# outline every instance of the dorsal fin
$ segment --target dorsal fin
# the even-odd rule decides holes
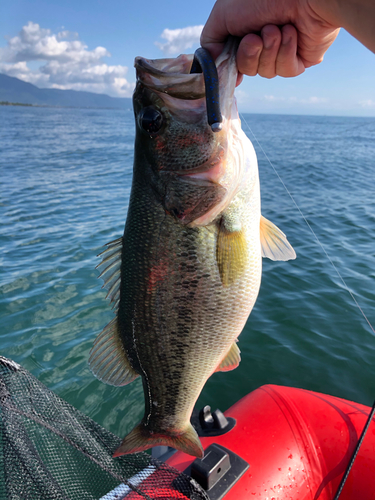
[[[93,347],[90,352],[89,362],[89,366],[93,374],[100,380],[108,384],[118,386],[127,385],[140,375],[132,368],[125,352],[119,335],[117,317],[108,324],[98,336],[95,341]]]
[[[277,261],[284,261],[291,260],[296,258],[296,254],[293,248],[288,241],[284,233],[275,225],[264,217],[261,215],[260,224],[260,238],[262,253],[262,257],[267,257],[272,260]]]
[[[109,298],[111,303],[113,303],[113,308],[117,311],[119,303],[121,276],[122,248],[122,244],[123,238],[121,237],[107,244],[107,248],[97,256],[102,256],[102,261],[95,267],[102,271],[101,272],[98,277],[103,279],[104,282],[102,288],[106,288],[108,291],[106,298]]]
[[[96,339],[90,352],[89,363],[90,368],[94,375],[100,380],[111,385],[120,386],[125,385],[133,381],[139,374],[133,369],[124,349],[119,333],[118,328],[117,310],[119,305],[120,295],[121,276],[122,246],[123,239],[121,237],[107,244],[107,249],[98,255],[103,257],[101,263],[96,267],[102,269],[100,276],[105,281],[103,285],[108,291],[106,298],[109,298],[117,315],[103,330]]]

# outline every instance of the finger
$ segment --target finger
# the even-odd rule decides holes
[[[215,60],[221,53],[224,47],[227,38],[229,34],[226,24],[225,5],[221,2],[216,2],[213,7],[209,17],[202,31],[200,39],[201,46],[209,51]]]
[[[263,48],[263,42],[261,37],[257,35],[253,34],[248,34],[242,39],[238,48],[237,54],[236,58],[238,71],[243,74],[250,76],[255,76],[258,72],[259,59],[261,52]]]
[[[284,25],[281,30],[282,38],[276,61],[276,71],[277,75],[285,77],[292,77],[297,76],[304,72],[305,67],[297,52],[298,48],[297,41],[297,31],[295,27],[291,25]]]
[[[238,71],[236,83],[236,87],[240,85],[242,83],[243,79],[243,74],[239,72]]]
[[[282,37],[280,29],[274,25],[265,25],[261,31],[261,35],[263,42],[263,49],[260,55],[258,70],[258,74],[263,77],[268,78],[274,78],[276,75],[276,61]]]
[[[203,47],[208,50],[214,60],[216,60],[218,56],[222,53],[223,49],[224,49],[225,43],[207,43],[209,42],[203,43],[201,42],[202,47]]]

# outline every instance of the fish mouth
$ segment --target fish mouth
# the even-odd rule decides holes
[[[176,58],[170,58],[151,60],[141,57],[135,58],[135,64],[137,80],[147,88],[158,93],[169,109],[194,108],[197,113],[202,113],[205,104],[207,116],[207,122],[213,132],[219,132],[222,128],[222,122],[230,118],[237,76],[236,55],[239,43],[239,39],[235,37],[229,37],[223,51],[215,62],[208,51],[203,48],[198,48],[194,55],[181,55]],[[194,104],[190,101],[200,101]],[[184,100],[189,102],[183,104]]]
[[[204,80],[202,74],[190,74],[190,70],[192,65],[194,56],[182,54],[176,58],[171,58],[151,60],[141,57],[136,57],[134,65],[136,70],[137,81],[143,84],[146,88],[178,99],[187,100],[195,100],[203,98],[205,94]]]

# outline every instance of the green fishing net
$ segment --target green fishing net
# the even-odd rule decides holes
[[[0,500],[104,500],[177,499],[208,500],[205,492],[189,477],[144,453],[129,455],[113,459],[112,454],[122,440],[106,430],[60,398],[15,362],[0,356]]]

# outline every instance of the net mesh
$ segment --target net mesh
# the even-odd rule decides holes
[[[192,479],[143,452],[112,459],[113,451],[121,444],[121,439],[106,430],[60,398],[19,365],[12,361],[0,356],[0,500],[84,500],[88,499],[117,500],[124,498],[131,500],[148,499],[177,499],[208,500],[207,495]]]

